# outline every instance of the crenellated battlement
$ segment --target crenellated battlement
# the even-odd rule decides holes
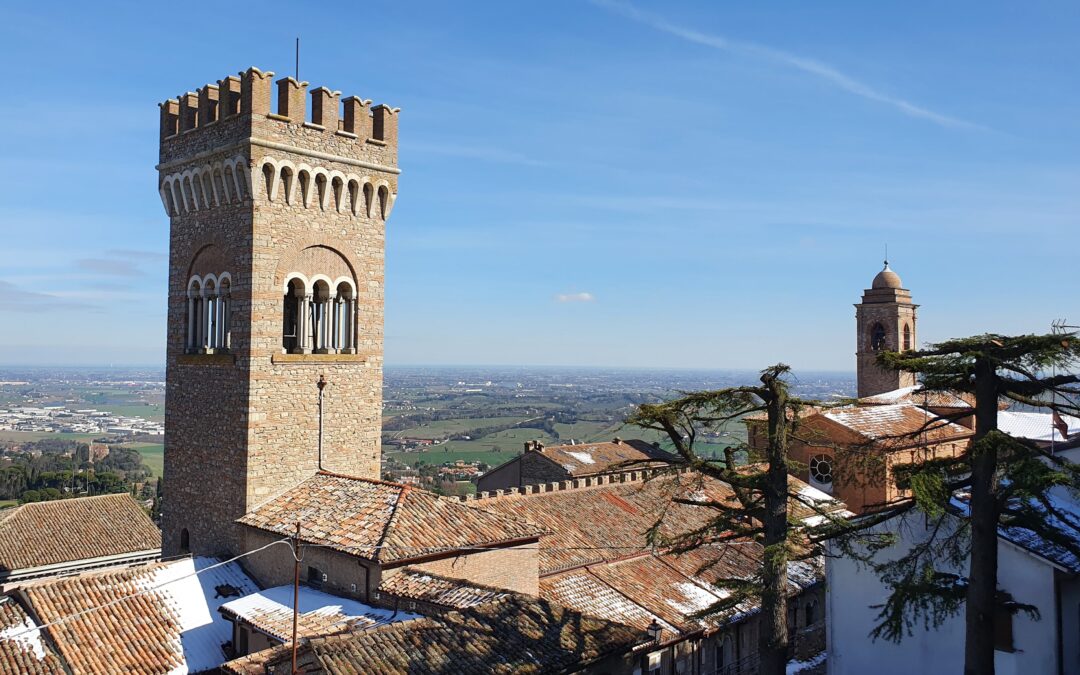
[[[207,84],[193,92],[188,92],[160,104],[160,140],[163,145],[172,140],[234,118],[250,115],[332,134],[359,142],[396,148],[399,109],[380,104],[372,107],[370,100],[352,96],[342,99],[341,92],[320,87],[308,92],[309,83],[286,77],[273,81],[274,72],[251,67],[235,76],[229,76],[213,84]],[[271,110],[272,88],[277,85],[276,110]],[[307,103],[309,93],[311,99],[310,114]]]
[[[573,479],[487,491],[458,496],[459,501],[468,502],[514,496],[526,496],[627,483],[644,482],[661,475],[689,473],[690,469],[686,467],[663,467],[621,471],[612,473]]]

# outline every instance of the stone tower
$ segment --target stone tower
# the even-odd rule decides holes
[[[311,114],[307,115],[308,84],[287,77],[277,80],[277,110],[271,110],[273,73],[252,68],[161,104],[159,191],[170,220],[163,535],[164,555],[235,553],[240,548],[234,520],[256,505],[322,469],[362,477],[379,478],[383,341],[385,223],[393,207],[397,189],[397,110],[321,87],[310,92]]]
[[[859,397],[871,396],[905,387],[914,386],[916,382],[913,374],[887,370],[880,367],[876,364],[877,353],[883,350],[907,350],[916,348],[916,311],[918,306],[912,303],[910,291],[903,288],[900,277],[890,269],[886,260],[884,269],[874,277],[871,288],[865,290],[861,302],[855,305],[857,328],[857,388]]]

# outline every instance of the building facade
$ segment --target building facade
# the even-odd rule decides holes
[[[397,194],[397,110],[321,87],[310,92],[311,112],[307,114],[308,84],[286,77],[276,81],[277,110],[272,110],[273,73],[252,68],[161,104],[159,189],[170,223],[163,541],[164,555],[236,553],[241,545],[235,521],[253,506],[323,469],[377,479],[380,461],[385,226]]]

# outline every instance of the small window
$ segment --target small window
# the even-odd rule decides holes
[[[308,566],[307,581],[309,586],[320,590],[326,580],[326,575],[318,568],[314,566]]]
[[[804,609],[805,617],[805,626],[811,626],[816,620],[816,601],[809,601]]]
[[[817,483],[830,486],[833,481],[833,476],[832,459],[829,455],[823,454],[812,456],[809,463],[809,469],[811,478]]]
[[[913,348],[912,341],[911,329],[909,325],[905,324],[903,330],[903,350],[908,351]]]
[[[190,542],[189,531],[185,528],[181,530],[180,537],[180,548],[181,552],[186,553],[190,552]]]

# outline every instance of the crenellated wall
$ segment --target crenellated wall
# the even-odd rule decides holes
[[[233,521],[255,505],[323,468],[346,474],[378,479],[380,463],[385,227],[397,196],[397,110],[321,87],[309,92],[307,83],[285,78],[272,82],[273,73],[253,68],[160,104],[159,193],[170,220],[170,255],[163,539],[166,556],[181,552],[181,533],[186,529],[190,551],[199,554],[235,553],[243,546]],[[230,276],[229,297],[209,320],[225,323],[224,349],[192,349],[187,326],[202,306],[189,299],[190,280],[201,271],[203,260],[213,260],[213,272]],[[286,315],[292,306],[301,316],[313,311],[334,312],[322,318],[346,343],[286,349]],[[319,451],[319,377],[327,383],[323,391],[322,455]],[[319,279],[331,279],[330,299],[312,292]],[[289,279],[311,285],[290,288]]]

